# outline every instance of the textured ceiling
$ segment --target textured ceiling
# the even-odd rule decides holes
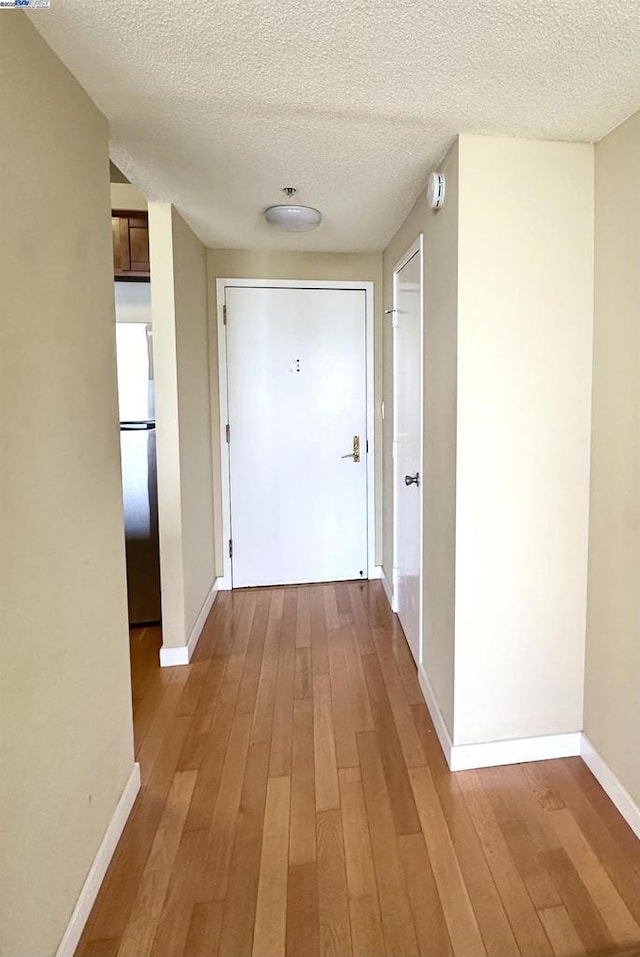
[[[33,22],[111,121],[111,156],[126,175],[151,200],[172,201],[208,246],[347,251],[381,250],[387,243],[458,131],[594,141],[640,107],[640,0],[202,0],[196,3],[185,0],[53,0],[49,10],[30,13]],[[321,208],[325,218],[322,227],[308,234],[283,234],[264,225],[260,212],[268,205],[283,201],[282,186],[297,186],[296,201]]]

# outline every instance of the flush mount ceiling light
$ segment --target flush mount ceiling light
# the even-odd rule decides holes
[[[307,231],[318,227],[322,220],[322,214],[316,209],[311,207],[291,204],[284,204],[268,207],[263,214],[268,224],[287,231]],[[282,190],[290,198],[295,194],[296,189],[292,187],[287,187]]]

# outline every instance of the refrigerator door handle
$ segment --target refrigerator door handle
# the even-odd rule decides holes
[[[120,431],[146,431],[155,430],[156,426],[155,422],[151,421],[125,421],[120,423]]]

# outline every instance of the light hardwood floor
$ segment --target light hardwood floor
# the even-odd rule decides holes
[[[450,774],[419,689],[411,656],[379,583],[356,583],[251,590],[219,594],[190,666],[160,670],[156,662],[160,638],[157,628],[131,633],[136,754],[141,765],[143,786],[76,953],[80,957],[327,957],[534,957],[640,953],[640,844],[579,758]]]

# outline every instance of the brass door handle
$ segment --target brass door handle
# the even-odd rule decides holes
[[[353,450],[351,453],[341,456],[342,460],[343,459],[351,458],[355,464],[356,463],[360,462],[360,438],[357,434],[353,438],[353,444],[352,446]]]

